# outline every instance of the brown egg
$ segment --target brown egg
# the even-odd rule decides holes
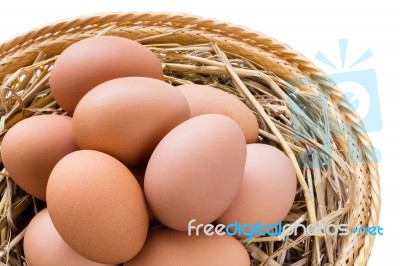
[[[81,101],[77,107],[73,117],[73,132],[79,147],[83,149],[91,149],[101,151],[111,155],[128,165],[135,166],[146,162],[157,144],[169,131],[182,122],[188,119],[190,111],[186,100],[180,91],[168,83],[153,79],[140,77],[130,77],[117,79],[103,83],[88,93]]]
[[[217,221],[217,223],[227,224],[237,222],[240,224],[256,224],[259,222],[265,226],[269,224],[276,224],[284,219],[289,212],[295,198],[297,182],[295,171],[291,162],[287,156],[281,151],[275,147],[263,144],[247,144],[247,157],[243,181],[239,193],[229,208]],[[245,234],[237,237],[240,238],[246,238]]]
[[[182,123],[165,136],[153,153],[149,161],[146,172],[144,189],[147,201],[157,219],[163,224],[173,229],[182,231],[187,230],[189,220],[196,219],[197,223],[210,223],[220,216],[228,207],[238,193],[243,176],[246,154],[246,145],[244,136],[239,126],[231,119],[223,115],[209,114],[196,117]]]
[[[144,46],[134,41],[124,38],[113,36],[98,36],[96,37],[88,38],[75,43],[62,52],[57,59],[51,72],[50,85],[53,96],[63,109],[72,115],[76,106],[82,97],[89,91],[103,82],[117,78],[133,76],[140,76],[153,78],[163,80],[163,72],[161,64],[158,58],[148,49]]]
[[[101,264],[89,260],[81,256],[71,249],[60,236],[54,227],[49,215],[47,209],[41,211],[32,219],[27,228],[24,237],[24,253],[26,261],[29,263],[29,266],[75,266],[106,266],[106,264]]]
[[[147,165],[148,164],[136,167],[130,169],[133,174],[138,182],[142,190],[144,190],[144,178]],[[151,227],[159,224],[152,211],[148,206],[146,203],[147,210],[149,217],[149,226]]]
[[[68,154],[78,149],[72,134],[72,121],[70,117],[55,115],[41,115],[25,119],[18,123],[9,130],[2,141],[1,148],[1,157],[6,169],[14,181],[24,190],[30,194],[42,200],[46,200],[46,188],[48,179],[53,168],[59,160]]]
[[[228,235],[220,236],[215,235],[211,236],[207,236],[203,234],[198,236],[188,236],[188,233],[175,231],[162,227],[157,227],[150,231],[146,242],[141,252],[129,262],[124,263],[124,266],[151,266],[155,265],[170,266],[250,266],[250,260],[246,250],[236,239]]]
[[[235,96],[221,90],[209,86],[192,84],[178,86],[177,87],[185,96],[189,104],[191,115],[193,117],[204,114],[212,114],[210,113],[226,115],[238,123],[245,135],[247,144],[256,142],[258,135],[258,123],[256,117],[248,107]]]
[[[101,263],[117,264],[127,261],[136,255],[142,247],[146,238],[148,227],[148,216],[143,195],[139,185],[129,169],[113,157],[97,151],[83,150],[69,154],[57,164],[52,172],[48,183],[47,194],[47,206],[52,220],[56,229],[68,245],[81,255],[91,260]]]

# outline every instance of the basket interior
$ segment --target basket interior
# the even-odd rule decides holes
[[[136,40],[150,48],[161,60],[164,68],[164,80],[174,85],[191,83],[206,84],[233,94],[246,103],[257,116],[259,124],[259,141],[276,146],[287,154],[295,167],[299,185],[295,203],[283,223],[310,225],[349,224],[349,228],[378,224],[380,207],[379,178],[374,152],[360,119],[335,85],[322,72],[303,56],[286,45],[269,37],[235,25],[186,15],[146,13],[123,13],[92,16],[58,23],[38,29],[18,37],[0,46],[0,61],[1,139],[9,128],[22,119],[33,115],[53,113],[60,114],[64,113],[51,96],[48,82],[53,64],[59,54],[70,45],[82,39],[99,35],[116,35]],[[351,234],[347,236],[311,236],[299,235],[285,238],[259,237],[243,243],[251,256],[253,265],[363,265],[367,262],[373,243],[373,236]],[[23,259],[21,241],[25,225],[43,204],[24,193],[12,182],[4,168],[0,177],[1,200],[0,205],[0,218],[1,262],[11,265],[22,265]]]

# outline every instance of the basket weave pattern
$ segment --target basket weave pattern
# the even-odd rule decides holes
[[[259,119],[261,141],[277,146],[287,154],[295,166],[299,187],[295,203],[285,222],[322,225],[344,223],[349,224],[350,229],[363,225],[367,227],[379,224],[380,196],[379,175],[372,145],[358,116],[333,82],[326,78],[324,73],[303,56],[286,45],[267,36],[236,25],[180,14],[138,13],[117,13],[80,18],[46,26],[20,36],[0,45],[0,59],[1,139],[8,128],[25,117],[38,113],[62,113],[49,93],[48,80],[51,68],[57,56],[70,45],[82,39],[98,35],[115,35],[137,40],[152,49],[163,62],[165,80],[173,84],[196,83],[208,84],[236,95],[252,109]],[[366,265],[374,240],[374,236],[350,234],[346,236],[302,236],[283,239],[259,238],[244,243],[252,258],[252,265],[338,265]],[[1,261],[13,265],[22,265],[20,240],[23,236],[23,218],[32,214],[36,207],[33,199],[17,189],[3,168],[0,178],[1,199],[0,203]]]

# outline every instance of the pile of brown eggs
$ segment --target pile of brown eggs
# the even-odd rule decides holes
[[[82,40],[67,48],[57,59],[51,72],[50,85],[52,94],[59,105],[66,111],[66,115],[38,115],[22,120],[8,131],[2,143],[1,155],[6,169],[17,185],[36,198],[46,202],[47,207],[34,217],[27,228],[24,239],[25,257],[30,266],[99,265],[153,265],[174,266],[178,265],[239,266],[250,264],[249,256],[239,240],[244,235],[210,234],[212,225],[245,224],[276,224],[284,218],[292,206],[296,189],[295,171],[288,157],[277,148],[256,142],[258,135],[257,119],[249,108],[233,95],[208,86],[191,84],[175,86],[163,81],[163,70],[159,59],[146,47],[134,41],[119,37],[99,36]],[[196,227],[196,232],[187,231]]]

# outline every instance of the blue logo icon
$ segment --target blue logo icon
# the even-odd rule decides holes
[[[335,82],[343,93],[342,97],[346,97],[352,106],[352,110],[346,110],[352,112],[357,112],[361,119],[359,122],[362,122],[365,128],[366,132],[372,132],[382,130],[382,123],[378,90],[376,73],[374,69],[352,70],[354,67],[358,66],[366,60],[373,56],[372,51],[368,49],[358,57],[358,59],[351,63],[349,67],[346,67],[347,64],[346,59],[347,55],[348,39],[339,39],[339,46],[341,61],[341,69],[332,63],[322,52],[318,51],[315,58],[321,62],[337,70],[332,73],[326,75]]]
[[[329,60],[322,52],[318,51],[316,55],[316,59],[336,70],[323,77],[303,77],[299,79],[288,80],[287,82],[293,86],[305,86],[312,85],[313,80],[321,79],[323,80],[330,79],[336,84],[341,95],[334,95],[332,99],[336,100],[346,98],[349,103],[343,102],[339,107],[343,113],[348,113],[352,120],[342,122],[329,120],[329,110],[328,103],[329,91],[321,91],[314,95],[306,94],[298,94],[294,88],[293,92],[288,94],[289,107],[294,115],[308,121],[310,125],[303,124],[294,119],[291,120],[294,137],[303,140],[309,140],[318,139],[322,140],[322,145],[319,151],[309,150],[300,155],[299,160],[301,167],[306,168],[330,168],[330,162],[329,157],[332,156],[332,138],[339,137],[342,131],[333,129],[347,128],[351,126],[355,127],[359,134],[370,132],[378,131],[382,129],[382,124],[376,73],[374,69],[359,69],[359,65],[372,56],[372,52],[369,48],[359,56],[355,61],[350,64],[346,63],[348,39],[339,39],[339,46],[341,67],[338,67]],[[349,150],[347,161],[350,163],[363,163],[364,158],[361,156],[357,156]],[[375,151],[376,157],[367,159],[379,162],[381,154],[379,150],[371,146],[366,146],[363,148]],[[358,66],[358,70],[352,69]],[[348,141],[353,141],[349,137]],[[351,116],[352,112],[356,115]],[[313,120],[309,119],[312,115]],[[303,102],[307,103],[305,106]]]

